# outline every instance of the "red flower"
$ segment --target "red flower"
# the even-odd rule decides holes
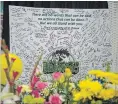
[[[23,86],[18,86],[16,90],[18,93],[18,95],[21,93],[22,87]]]
[[[13,71],[13,76],[14,80],[15,80],[19,73],[20,72],[15,71],[17,72]]]
[[[17,58],[11,58],[11,60],[13,63],[16,59]]]
[[[31,82],[31,87],[34,88],[34,87],[36,83],[36,82],[40,80],[37,76],[34,75]]]
[[[33,94],[35,98],[36,96],[36,98],[40,97],[39,91],[37,90],[33,90],[32,92],[32,96]]]

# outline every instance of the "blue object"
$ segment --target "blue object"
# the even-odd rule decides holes
[[[3,13],[3,1],[1,1],[0,9],[0,13]]]

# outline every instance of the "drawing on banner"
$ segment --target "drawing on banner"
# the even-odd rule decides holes
[[[79,62],[75,62],[74,58],[73,57],[68,51],[67,49],[58,49],[50,55],[48,57],[46,61],[47,62],[43,62],[43,67],[44,65],[43,69],[44,73],[47,73],[45,74],[49,73],[58,72],[56,71],[64,72],[64,69],[67,67],[71,69],[73,69],[72,72],[73,74],[77,74],[79,71]]]
[[[43,56],[42,60],[39,64],[40,70],[42,70],[46,75],[43,77],[50,80],[50,76],[52,72],[56,71],[60,71],[63,72],[65,67],[67,66],[71,68],[74,75],[73,76],[72,81],[76,81],[80,78],[82,78],[86,76],[88,70],[93,69],[105,69],[103,65],[104,64],[108,62],[112,63],[111,44],[111,35],[109,17],[109,13],[108,9],[66,9],[40,8],[36,8],[16,6],[10,6],[9,8],[10,32],[10,51],[20,56],[24,63],[24,71],[21,76],[20,80],[25,83],[28,83],[32,72],[33,67],[39,55],[43,50]]]

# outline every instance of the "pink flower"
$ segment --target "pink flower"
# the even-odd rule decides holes
[[[53,79],[56,80],[57,80],[61,77],[62,73],[60,72],[56,72],[52,74]]]
[[[36,84],[36,87],[39,88],[37,89],[41,91],[42,90],[48,86],[48,83],[46,82],[42,82],[38,81]]]
[[[36,96],[36,98],[40,97],[39,91],[37,90],[33,90],[32,92],[32,96],[33,94],[35,98]]]
[[[13,76],[14,80],[15,80],[19,73],[20,72],[14,71],[13,72]]]
[[[35,74],[35,75],[39,75],[40,73],[39,69],[37,68],[36,67]]]
[[[49,102],[52,104],[62,104],[62,102],[60,98],[59,94],[54,94],[55,95],[51,95],[49,98]]]
[[[40,79],[38,77],[34,75],[31,82],[31,86],[33,89],[35,85]]]
[[[22,87],[23,86],[18,86],[16,90],[18,93],[18,95],[21,93]]]

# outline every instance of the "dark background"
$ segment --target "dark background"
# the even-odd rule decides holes
[[[108,8],[108,4],[107,1],[4,1],[4,5],[3,14],[4,12],[3,19],[3,33],[2,38],[4,38],[8,47],[10,46],[9,33],[9,5],[22,6],[31,7],[46,8],[71,8],[75,9],[73,8],[84,9],[104,9]]]

